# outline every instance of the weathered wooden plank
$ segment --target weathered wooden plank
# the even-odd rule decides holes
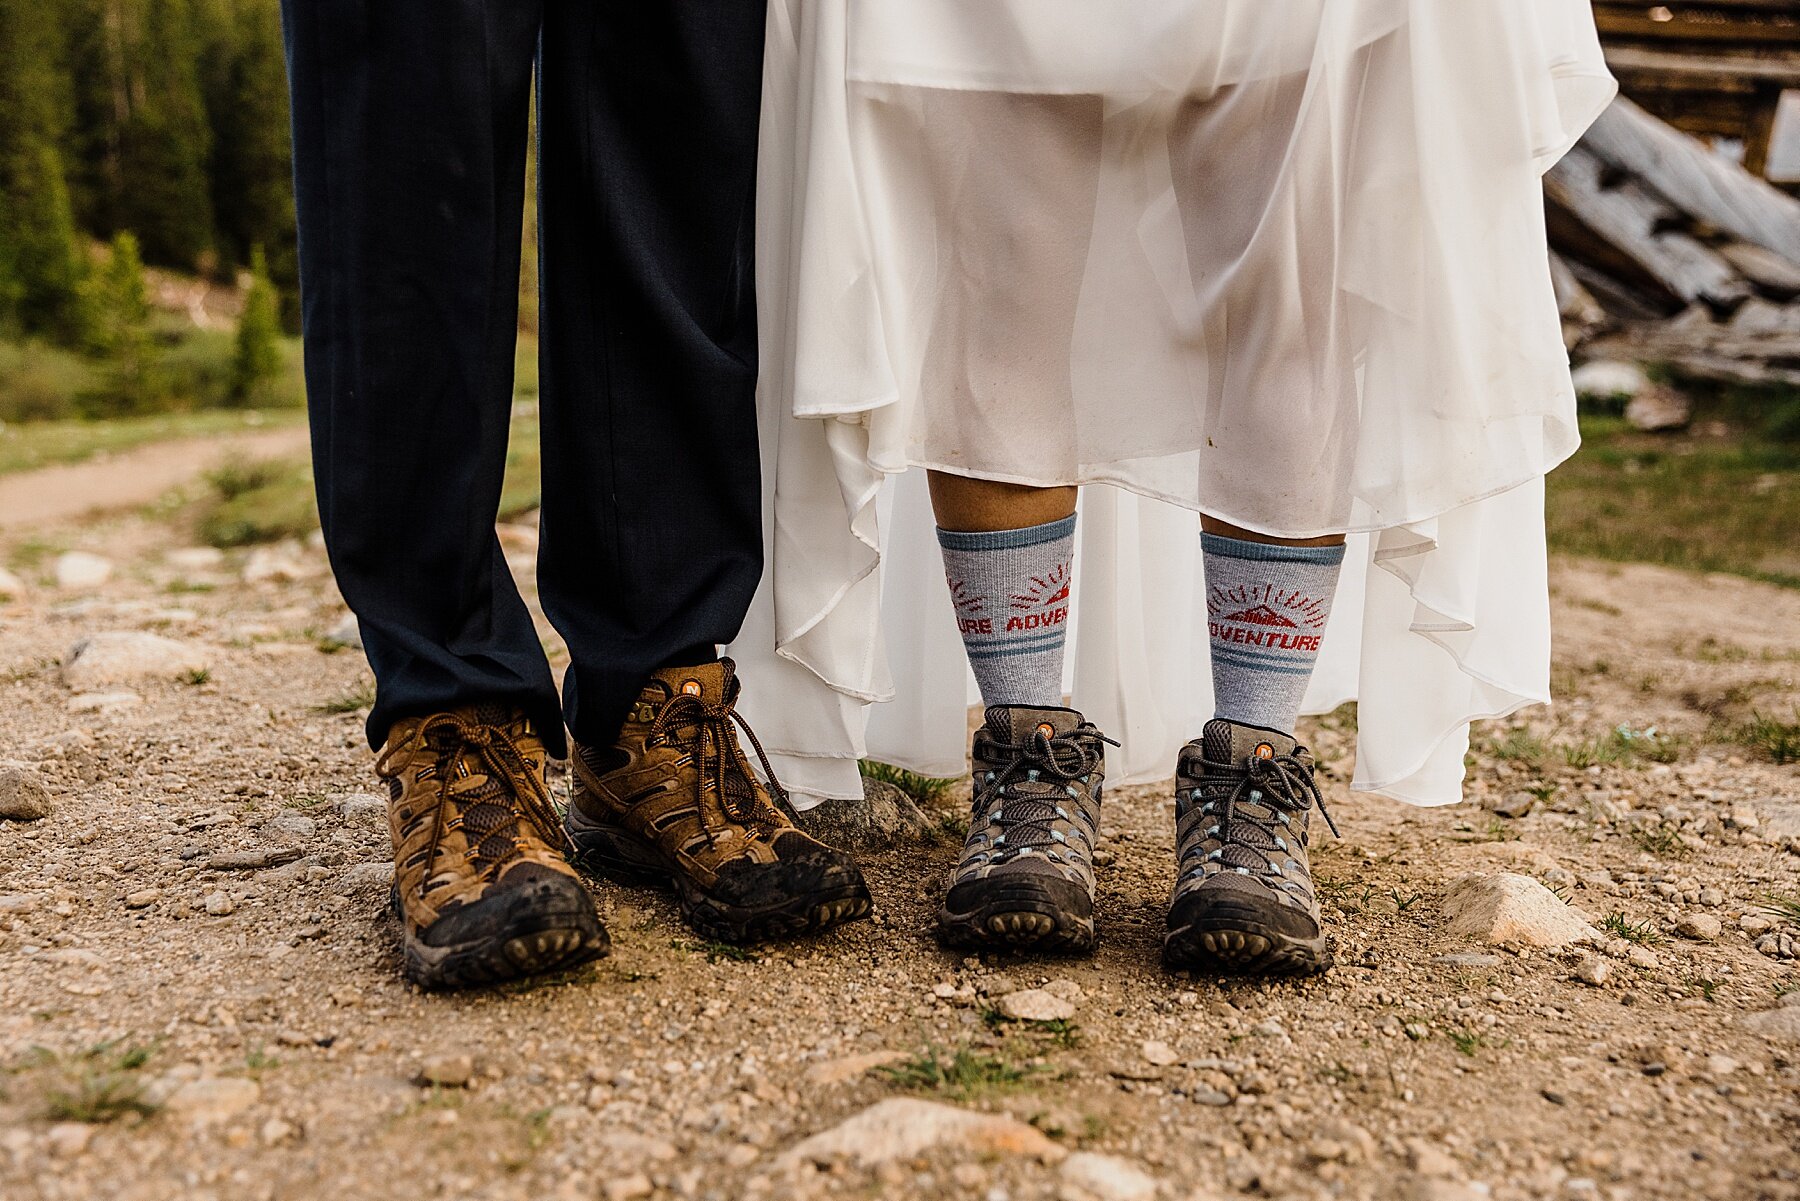
[[[1553,227],[1559,252],[1593,261],[1604,269],[1635,275],[1638,282],[1657,288],[1681,304],[1700,300],[1715,309],[1729,311],[1750,297],[1752,288],[1727,261],[1678,227],[1684,221],[1667,203],[1631,179],[1606,187],[1605,166],[1597,156],[1578,146],[1545,176],[1545,193],[1552,207]],[[1580,238],[1571,225],[1588,235]]]
[[[1786,257],[1800,261],[1800,201],[1709,151],[1694,140],[1656,119],[1623,97],[1612,104],[1585,136],[1580,147],[1607,165],[1636,176],[1693,218]]]

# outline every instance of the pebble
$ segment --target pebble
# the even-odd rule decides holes
[[[345,613],[323,636],[324,643],[328,646],[362,650],[363,642],[358,621],[353,614]]]
[[[69,551],[59,556],[54,563],[53,574],[57,587],[66,590],[82,590],[96,588],[106,583],[114,574],[113,562],[102,556],[84,551]]]
[[[392,884],[395,872],[394,864],[387,860],[372,860],[353,864],[344,871],[339,879],[338,890],[342,896],[377,887],[385,888]]]
[[[1003,1017],[1016,1021],[1050,1021],[1067,1020],[1073,1017],[1076,1011],[1074,1003],[1042,989],[1026,989],[1008,993],[998,998],[996,1008]]]
[[[1059,1170],[1059,1201],[1153,1201],[1159,1190],[1158,1181],[1136,1164],[1120,1157],[1089,1152],[1077,1152],[1064,1159]]]
[[[1531,792],[1516,791],[1491,803],[1489,807],[1490,811],[1501,817],[1509,819],[1519,819],[1529,815],[1538,800]]]
[[[1597,988],[1604,986],[1612,973],[1611,964],[1603,957],[1593,954],[1585,954],[1578,960],[1575,970],[1575,978],[1582,983]]]
[[[1082,987],[1073,981],[1065,979],[1053,979],[1043,986],[1043,991],[1047,992],[1054,996],[1073,1002],[1077,1002],[1083,998],[1083,992]]]
[[[129,909],[143,909],[155,904],[163,894],[159,888],[149,888],[135,891],[127,895],[124,900],[125,907]]]
[[[52,796],[41,775],[30,765],[11,761],[0,761],[0,819],[18,821],[37,821],[49,816],[53,807]]]
[[[1147,1040],[1142,1045],[1140,1052],[1143,1059],[1150,1064],[1160,1067],[1171,1066],[1179,1062],[1181,1057],[1169,1043],[1159,1040]]]
[[[52,1154],[59,1158],[74,1158],[84,1153],[90,1144],[93,1134],[93,1126],[78,1122],[62,1122],[54,1125],[47,1131],[46,1142]]]
[[[170,1113],[184,1116],[197,1123],[217,1122],[236,1116],[256,1104],[260,1097],[260,1086],[253,1080],[234,1077],[216,1077],[191,1080],[179,1086],[166,1100],[165,1107]]]
[[[1466,875],[1453,882],[1443,897],[1443,910],[1448,921],[1447,932],[1452,936],[1481,939],[1488,942],[1554,947],[1600,938],[1599,932],[1588,921],[1533,878],[1511,873],[1490,875]]]
[[[809,1163],[827,1165],[846,1159],[866,1169],[890,1163],[910,1161],[935,1150],[952,1150],[979,1157],[1004,1158],[1029,1157],[1048,1163],[1060,1160],[1068,1153],[1032,1125],[1001,1115],[971,1112],[956,1107],[915,1098],[891,1098],[878,1103],[825,1130],[802,1140],[783,1155],[782,1163],[792,1166]]]
[[[653,1183],[646,1174],[640,1172],[608,1180],[601,1185],[601,1196],[607,1201],[634,1201],[651,1196],[655,1191]]]
[[[133,706],[142,703],[142,697],[136,692],[124,688],[97,692],[86,692],[75,695],[66,702],[66,710],[73,714],[103,712]]]
[[[294,1137],[297,1132],[292,1124],[280,1118],[271,1118],[262,1125],[260,1132],[261,1141],[266,1146],[275,1146]]]
[[[458,1054],[442,1054],[425,1057],[413,1079],[416,1084],[427,1087],[462,1088],[467,1086],[474,1077],[474,1064],[471,1056]]]
[[[383,797],[368,793],[347,793],[334,796],[329,800],[333,810],[348,821],[370,824],[386,824],[388,801]]]
[[[236,906],[234,901],[228,893],[216,889],[205,897],[204,906],[206,912],[213,916],[227,916],[234,912]]]
[[[1500,956],[1494,954],[1461,952],[1444,954],[1435,957],[1433,962],[1439,965],[1460,968],[1485,968],[1498,966],[1501,962]]]
[[[26,589],[24,582],[17,576],[4,567],[0,567],[0,601],[19,599],[24,596]]]
[[[315,572],[314,566],[304,560],[302,548],[296,541],[269,546],[258,547],[250,553],[240,574],[246,583],[269,581],[287,583],[307,578]]]
[[[209,857],[205,864],[211,871],[230,871],[259,870],[292,862],[300,858],[302,851],[297,847],[286,846],[282,847],[268,847],[218,853]]]
[[[261,826],[258,832],[260,837],[269,842],[287,843],[311,841],[316,835],[317,826],[314,820],[301,814],[290,812],[283,812],[277,814]]]
[[[1770,918],[1759,914],[1746,914],[1739,918],[1738,925],[1739,929],[1747,934],[1756,935],[1761,934],[1771,929],[1774,923]]]
[[[1724,926],[1718,917],[1708,914],[1690,914],[1681,918],[1677,924],[1676,930],[1682,936],[1696,941],[1711,942],[1716,941],[1721,935]]]
[[[76,643],[67,654],[62,670],[63,679],[71,688],[87,691],[152,679],[172,680],[211,669],[211,656],[200,648],[158,635],[139,631],[114,631],[95,634]]]
[[[194,546],[169,550],[163,555],[164,562],[169,566],[181,571],[201,572],[215,570],[223,565],[225,558],[223,551],[211,546]]]

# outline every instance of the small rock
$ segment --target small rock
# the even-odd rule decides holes
[[[261,1126],[260,1137],[264,1146],[275,1146],[294,1137],[296,1129],[291,1123],[279,1118],[271,1118]]]
[[[367,793],[347,793],[330,797],[331,807],[347,821],[368,824],[386,824],[388,801],[383,797]]]
[[[1073,981],[1065,979],[1054,979],[1044,985],[1042,990],[1054,996],[1073,1002],[1081,1000],[1083,993],[1082,987]]]
[[[1681,918],[1676,927],[1678,933],[1684,937],[1698,941],[1709,942],[1716,941],[1722,933],[1723,925],[1718,917],[1708,914],[1690,914]]]
[[[1636,429],[1645,432],[1661,432],[1685,429],[1692,421],[1692,402],[1686,395],[1673,389],[1660,386],[1654,386],[1648,390],[1636,395],[1627,403],[1624,414],[1626,421]]]
[[[1074,1016],[1076,1008],[1073,1003],[1041,989],[1026,989],[1006,994],[997,999],[996,1008],[1003,1017],[1016,1021],[1049,1021],[1068,1020]]]
[[[1059,1168],[1061,1201],[1153,1201],[1158,1191],[1158,1182],[1137,1165],[1120,1157],[1089,1152],[1076,1152],[1065,1159]]]
[[[1734,1074],[1741,1066],[1737,1060],[1722,1054],[1712,1054],[1707,1057],[1704,1064],[1704,1068],[1707,1074],[1716,1078],[1724,1077]]]
[[[1498,966],[1502,961],[1498,955],[1483,953],[1458,952],[1439,955],[1434,958],[1434,963],[1444,966],[1462,968],[1486,968]]]
[[[807,1082],[820,1087],[829,1087],[855,1080],[875,1069],[906,1059],[907,1055],[903,1052],[892,1050],[883,1050],[841,1057],[812,1065],[806,1072]]]
[[[1450,884],[1441,904],[1448,921],[1447,931],[1452,937],[1478,938],[1493,943],[1513,943],[1552,948],[1600,938],[1599,932],[1580,914],[1531,877],[1510,873],[1464,876]]]
[[[1592,954],[1584,954],[1578,961],[1575,971],[1575,978],[1582,983],[1596,988],[1603,987],[1611,975],[1612,967],[1605,958]]]
[[[72,688],[85,691],[151,679],[175,679],[210,670],[210,657],[199,648],[154,634],[132,631],[112,631],[93,635],[72,646],[62,668],[63,680]]]
[[[863,802],[830,800],[796,814],[802,830],[830,845],[848,849],[883,849],[898,843],[911,843],[925,836],[931,830],[931,824],[911,797],[891,783],[865,777]]]
[[[4,567],[0,567],[0,601],[7,601],[21,599],[27,591],[25,584],[19,577]]]
[[[340,877],[337,888],[340,895],[347,895],[371,888],[388,888],[392,883],[395,872],[394,864],[387,860],[358,862],[347,868]]]
[[[1537,798],[1531,792],[1515,791],[1489,805],[1490,811],[1503,818],[1512,819],[1519,819],[1529,815],[1537,802]]]
[[[1407,1162],[1413,1171],[1426,1178],[1441,1179],[1454,1178],[1460,1174],[1460,1169],[1454,1158],[1441,1148],[1419,1139],[1413,1139],[1406,1142]]]
[[[88,1124],[77,1122],[62,1122],[51,1126],[46,1135],[47,1144],[54,1157],[67,1159],[77,1157],[86,1151],[92,1138],[93,1128]]]
[[[235,903],[230,895],[224,891],[216,890],[207,895],[204,902],[205,911],[211,916],[227,916],[235,911]]]
[[[646,1174],[640,1172],[608,1180],[601,1185],[601,1196],[607,1201],[634,1201],[651,1196],[655,1191],[653,1183]]]
[[[59,556],[55,563],[53,572],[57,587],[67,590],[83,590],[96,588],[106,583],[114,574],[114,567],[111,561],[102,556],[82,551],[69,551]]]
[[[1172,1066],[1180,1061],[1180,1056],[1168,1042],[1157,1040],[1147,1040],[1142,1045],[1140,1053],[1143,1059],[1150,1064],[1160,1067]]]
[[[267,581],[284,582],[295,582],[315,574],[315,567],[303,559],[303,552],[297,541],[269,546],[258,547],[250,553],[242,570],[242,578],[247,584]]]
[[[68,711],[75,714],[108,711],[132,706],[142,703],[142,697],[136,692],[122,689],[78,694],[70,698],[66,705]]]
[[[354,614],[346,613],[325,632],[322,642],[331,647],[340,647],[359,650],[364,649],[358,621]]]
[[[1746,914],[1739,918],[1738,925],[1739,929],[1748,934],[1755,935],[1764,933],[1772,928],[1774,923],[1770,918],[1757,914]]]
[[[217,548],[206,546],[194,546],[169,550],[163,555],[164,562],[169,566],[181,571],[205,572],[215,570],[222,566],[225,560],[224,552]]]
[[[160,898],[162,894],[159,888],[148,888],[132,892],[124,898],[125,907],[129,909],[143,909],[155,904]]]
[[[434,1086],[446,1088],[462,1088],[467,1086],[474,1076],[474,1063],[469,1055],[441,1054],[425,1057],[413,1081],[420,1086]]]
[[[1647,948],[1639,945],[1629,945],[1625,953],[1628,962],[1642,970],[1653,970],[1660,966],[1660,960],[1655,954]]]
[[[301,814],[290,812],[283,812],[275,815],[260,827],[258,833],[266,841],[278,843],[310,842],[316,835],[316,821]]]
[[[27,821],[41,820],[51,814],[53,807],[51,793],[39,773],[29,765],[12,761],[0,761],[0,820]]]
[[[275,846],[217,853],[209,857],[205,865],[212,871],[231,871],[259,870],[292,862],[300,858],[302,852],[300,848],[291,846]]]
[[[1751,1032],[1775,1041],[1800,1044],[1800,1005],[1784,1005],[1779,1008],[1769,1011],[1745,1015],[1740,1020],[1740,1025]]]
[[[1631,398],[1650,388],[1653,382],[1639,364],[1612,360],[1595,360],[1584,364],[1573,372],[1572,378],[1577,394],[1583,398],[1599,400],[1615,400],[1621,397]]]
[[[983,1157],[1030,1157],[1047,1162],[1056,1162],[1068,1153],[1034,1127],[1008,1117],[967,1111],[953,1106],[912,1098],[889,1098],[858,1113],[835,1126],[804,1139],[783,1155],[783,1162],[792,1165],[810,1163],[826,1165],[847,1159],[866,1169],[915,1158],[937,1149]]]
[[[191,1080],[181,1085],[166,1099],[165,1107],[170,1113],[184,1116],[200,1124],[222,1121],[238,1115],[256,1104],[260,1097],[260,1087],[255,1081],[236,1077],[218,1077]]]
[[[1196,1085],[1190,1091],[1190,1097],[1195,1103],[1215,1107],[1224,1107],[1233,1104],[1233,1098],[1226,1093],[1205,1085]]]

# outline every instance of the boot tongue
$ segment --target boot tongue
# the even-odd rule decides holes
[[[1240,765],[1250,757],[1266,758],[1293,754],[1298,744],[1294,738],[1270,729],[1240,724],[1224,719],[1213,719],[1206,723],[1203,733],[1203,746],[1207,758],[1212,761]]]
[[[661,683],[673,695],[693,695],[709,706],[721,705],[730,698],[736,665],[729,658],[718,661],[689,666],[664,668],[654,672],[652,678]]]
[[[986,710],[986,725],[992,736],[999,740],[1016,745],[1031,740],[1041,727],[1049,726],[1048,737],[1058,737],[1070,734],[1083,724],[1082,714],[1074,710],[1063,708],[1036,708],[1020,706],[992,706]]]

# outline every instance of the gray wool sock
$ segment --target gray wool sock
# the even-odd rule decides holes
[[[1062,520],[1016,530],[980,532],[937,531],[958,626],[985,705],[1062,706],[1062,673],[1070,603],[1075,515]]]
[[[1203,533],[1204,569],[1207,593],[1209,638],[1216,716],[1240,723],[1292,733],[1319,652],[1345,551],[1345,547],[1297,547],[1260,543]]]

